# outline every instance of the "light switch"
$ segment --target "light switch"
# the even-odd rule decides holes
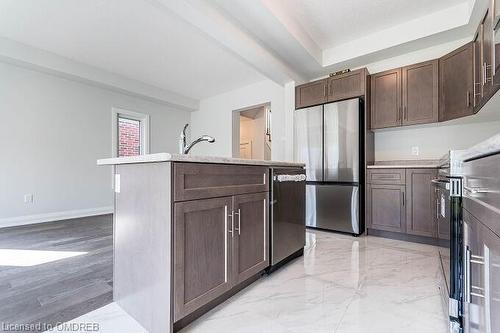
[[[418,146],[414,146],[414,148],[413,146],[411,150],[412,154],[413,155],[418,156],[419,154],[419,148]]]

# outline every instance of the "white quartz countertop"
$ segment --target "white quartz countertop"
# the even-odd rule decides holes
[[[208,156],[186,155],[166,153],[155,153],[157,154],[152,154],[124,157],[100,159],[97,161],[97,165],[110,165],[127,164],[142,163],[165,162],[181,162],[204,163],[227,164],[250,165],[272,166],[283,167],[304,167],[306,164],[293,162],[281,161],[251,160],[245,159],[224,157]]]
[[[435,160],[401,160],[399,161],[377,161],[372,165],[367,166],[368,169],[386,169],[391,168],[396,169],[411,168],[439,168],[439,161]]]
[[[455,151],[455,158],[460,161],[463,161],[480,157],[497,153],[500,153],[500,133],[484,141],[479,143],[472,147],[468,149]]]

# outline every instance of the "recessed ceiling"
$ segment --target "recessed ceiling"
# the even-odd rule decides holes
[[[154,1],[140,0],[91,0],[79,1],[57,0],[1,0],[0,5],[0,36],[92,66],[192,98],[200,99],[263,80],[265,77],[248,64],[197,29]]]
[[[469,0],[353,0],[349,1],[343,0],[269,0],[284,8],[306,30],[314,41],[323,49],[330,48],[335,46],[396,25],[460,4]]]

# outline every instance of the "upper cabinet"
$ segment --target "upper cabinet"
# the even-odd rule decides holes
[[[500,85],[500,22],[499,24],[500,18],[500,0],[493,0],[493,9],[492,11],[494,15],[493,22],[494,31],[493,42],[494,45],[492,46],[494,54],[493,61],[494,59],[494,85]]]
[[[363,96],[365,95],[368,72],[365,68],[364,68],[338,75],[297,86],[295,92],[295,108],[298,109],[342,100],[352,98]]]
[[[392,127],[401,125],[401,69],[396,69],[375,74],[371,76],[371,128],[374,129],[379,128]]]
[[[402,68],[402,96],[403,110],[402,125],[408,125],[430,123],[438,121],[438,60],[434,60],[408,66]]]
[[[302,85],[296,87],[295,96],[295,105],[296,109],[316,105],[323,104],[327,102],[327,88],[328,82],[326,78],[322,80],[312,82]]]
[[[327,95],[328,102],[338,101],[341,100],[361,96],[365,94],[366,80],[368,73],[366,68],[356,70],[340,75],[336,75],[328,78],[328,97]]]
[[[371,80],[371,128],[375,129],[405,125],[410,125],[436,122],[438,119],[438,60],[434,60],[425,62],[391,70],[386,71],[372,75]]]
[[[445,121],[470,115],[474,113],[472,97],[473,91],[473,43],[469,43],[439,59],[439,96],[440,100],[439,109],[439,121]]]

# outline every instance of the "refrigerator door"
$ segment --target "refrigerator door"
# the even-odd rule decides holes
[[[358,98],[324,105],[324,181],[333,182],[359,182],[359,113],[360,103]]]
[[[355,186],[337,185],[329,184],[325,185],[306,185],[306,226],[345,232],[356,234],[360,234],[359,221],[359,188]]]
[[[323,173],[322,167],[323,131],[323,107],[321,106],[314,107],[297,110],[294,113],[294,138],[295,142],[294,147],[294,157],[295,161],[305,163],[306,165],[306,171],[307,181],[322,181]]]

